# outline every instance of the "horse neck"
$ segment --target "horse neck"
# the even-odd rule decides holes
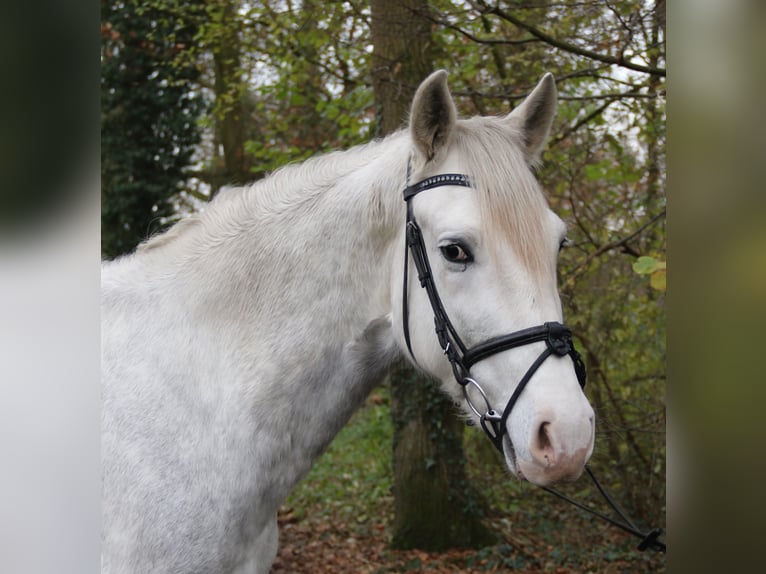
[[[172,367],[184,369],[182,392],[209,396],[204,402],[232,410],[224,418],[227,430],[238,420],[250,437],[239,441],[250,453],[257,444],[259,467],[267,463],[279,467],[279,482],[269,499],[278,500],[302,476],[376,384],[397,352],[388,321],[380,319],[391,312],[391,271],[401,265],[405,211],[401,195],[408,157],[402,136],[286,170],[250,188],[225,191],[197,220],[164,242],[143,251],[113,270],[133,286],[130,297],[140,297],[144,317],[131,319],[159,332],[167,348],[184,357]]]
[[[403,139],[401,135],[345,152],[338,152],[286,169],[251,187],[229,190],[213,203],[201,218],[195,238],[179,248],[186,250],[177,281],[189,285],[210,304],[215,300],[224,316],[228,308],[241,317],[255,314],[262,318],[285,311],[292,317],[307,312],[313,321],[334,323],[349,314],[376,315],[386,312],[390,304],[389,284],[394,254],[393,244],[403,228],[404,206],[400,194],[405,177],[407,152],[402,150]],[[333,313],[319,312],[330,295],[339,297]]]

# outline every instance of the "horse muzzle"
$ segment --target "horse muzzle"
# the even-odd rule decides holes
[[[507,465],[519,477],[539,486],[547,486],[557,483],[574,481],[581,475],[588,460],[593,452],[595,429],[593,412],[588,404],[588,412],[577,415],[558,417],[548,415],[537,418],[529,430],[520,437],[514,436],[519,434],[509,428],[503,438],[503,451]]]

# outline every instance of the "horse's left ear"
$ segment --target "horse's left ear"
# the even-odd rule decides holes
[[[440,148],[444,147],[456,122],[457,110],[447,85],[447,71],[440,70],[427,77],[417,90],[413,100],[410,117],[410,133],[417,150],[424,154],[426,162],[432,160]]]
[[[526,99],[507,116],[507,120],[523,134],[527,161],[531,164],[537,163],[549,133],[555,113],[557,104],[557,90],[553,74],[546,73],[532,92],[528,95]]]

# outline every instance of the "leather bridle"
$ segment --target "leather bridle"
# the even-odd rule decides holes
[[[408,272],[410,254],[415,265],[421,287],[426,290],[434,314],[435,330],[439,344],[451,365],[454,377],[462,388],[464,397],[470,409],[479,417],[482,428],[498,450],[503,453],[503,437],[507,430],[506,423],[517,400],[532,377],[545,360],[552,355],[563,357],[569,355],[574,362],[575,372],[581,387],[585,385],[586,373],[584,364],[572,341],[570,329],[559,322],[547,322],[541,325],[494,337],[468,348],[463,342],[449,318],[437,290],[420,228],[413,214],[412,198],[421,192],[442,186],[472,187],[469,177],[463,174],[448,173],[430,177],[412,185],[406,185],[403,194],[407,209],[402,311],[405,342],[413,361],[417,362],[411,344],[409,329]],[[545,342],[546,346],[521,379],[501,414],[492,407],[483,389],[470,373],[471,367],[480,361],[501,352],[537,342]],[[484,401],[486,409],[476,405],[469,395],[469,387],[474,387]],[[408,181],[410,168],[408,164],[407,177]]]
[[[580,387],[584,387],[586,380],[585,364],[573,345],[571,330],[561,323],[553,322],[490,338],[469,348],[463,342],[449,318],[437,290],[420,228],[413,214],[412,198],[420,192],[443,186],[472,187],[467,175],[450,173],[430,177],[409,186],[410,166],[408,161],[407,180],[403,194],[407,207],[402,312],[404,339],[413,361],[417,362],[412,349],[409,330],[408,273],[410,255],[415,265],[421,287],[426,290],[434,315],[435,330],[439,344],[451,365],[454,377],[463,390],[464,397],[469,407],[479,418],[483,429],[496,448],[504,454],[503,437],[507,431],[507,421],[517,400],[541,364],[552,355],[571,357]],[[480,361],[501,352],[537,342],[545,342],[546,346],[524,375],[515,389],[501,414],[493,409],[483,389],[470,373],[471,367]],[[612,509],[622,520],[616,520],[549,487],[541,487],[546,491],[580,508],[641,539],[637,549],[666,552],[666,544],[659,539],[663,532],[659,527],[643,532],[621,509],[606,491],[587,464],[587,474]],[[486,409],[476,405],[469,395],[469,387],[475,388],[484,401]],[[513,445],[509,438],[510,456],[514,459]]]

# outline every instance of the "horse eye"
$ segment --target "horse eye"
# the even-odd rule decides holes
[[[442,254],[448,261],[456,263],[467,263],[472,262],[473,258],[469,251],[459,244],[454,243],[446,245],[440,247]]]
[[[559,247],[559,252],[563,249],[571,246],[573,243],[569,238],[565,237],[561,240]]]

